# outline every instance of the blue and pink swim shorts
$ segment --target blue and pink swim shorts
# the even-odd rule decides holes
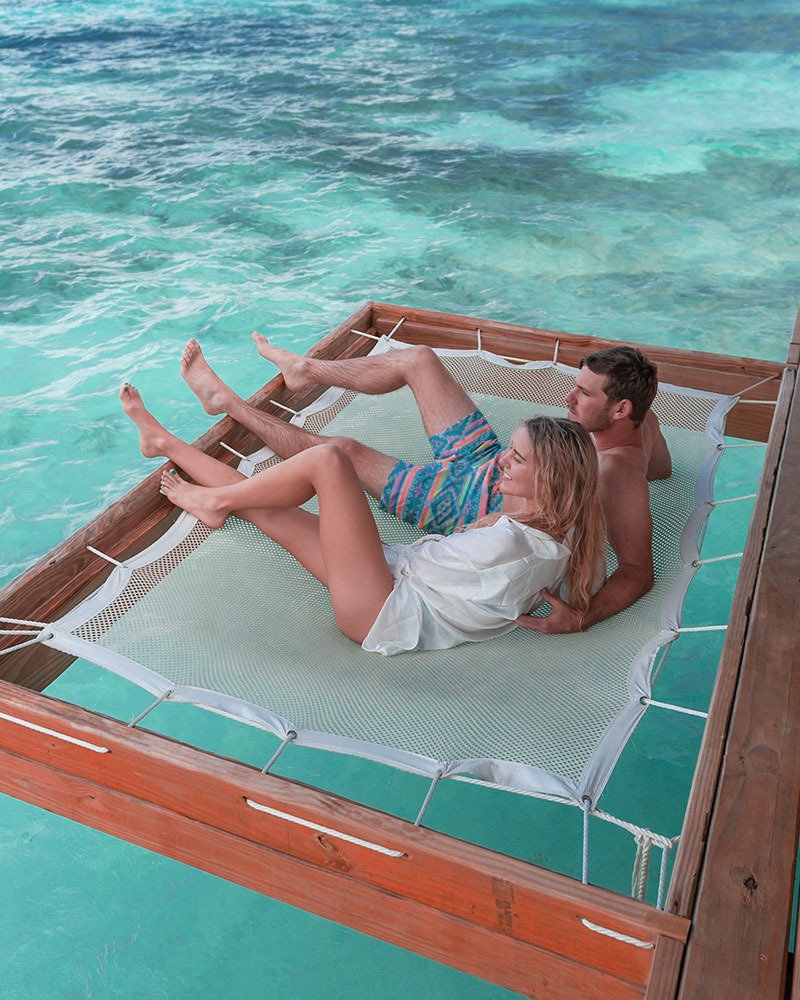
[[[401,460],[392,468],[380,499],[383,508],[403,520],[418,526],[429,533],[449,534],[500,508],[502,497],[498,489],[501,474],[498,461],[504,450],[483,414],[477,410],[430,439],[435,461],[419,466]]]

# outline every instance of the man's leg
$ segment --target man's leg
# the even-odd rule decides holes
[[[445,368],[433,350],[426,346],[417,346],[366,357],[343,360],[321,360],[295,354],[275,346],[260,334],[254,333],[253,337],[260,355],[280,368],[288,389],[297,390],[311,384],[319,384],[353,390],[367,394],[385,394],[408,384],[414,394],[428,438],[440,433],[475,410],[475,404]]]
[[[185,380],[200,401],[207,413],[214,415],[225,413],[261,439],[281,457],[286,458],[317,445],[333,441],[349,455],[363,488],[374,497],[380,498],[390,472],[397,463],[396,459],[349,438],[330,438],[314,434],[251,406],[224,383],[208,364],[197,342],[192,338],[185,348],[181,362],[181,371]]]

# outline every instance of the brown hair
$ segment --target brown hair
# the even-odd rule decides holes
[[[627,399],[632,403],[631,417],[634,427],[638,427],[644,419],[652,403],[657,391],[657,367],[637,348],[627,345],[622,345],[587,354],[580,362],[581,369],[585,364],[594,374],[607,376],[604,390],[611,404]]]
[[[534,475],[535,488],[534,505],[526,511],[513,515],[516,520],[543,531],[559,540],[565,540],[571,551],[569,570],[570,605],[583,612],[588,607],[592,594],[592,585],[598,565],[605,555],[605,521],[598,493],[598,462],[596,450],[590,436],[580,424],[567,419],[542,416],[522,421],[531,441],[535,466]]]

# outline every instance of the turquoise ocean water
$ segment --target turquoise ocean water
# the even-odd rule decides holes
[[[500,2],[346,2],[342,0],[0,2],[0,452],[0,583],[6,582],[149,472],[115,400],[122,379],[136,380],[159,415],[191,439],[210,424],[178,376],[177,358],[193,334],[225,377],[247,395],[272,374],[251,350],[249,331],[269,332],[283,345],[302,351],[367,298],[644,342],[783,359],[797,303],[800,11],[789,2]],[[10,799],[0,801],[0,996],[2,1000],[244,998],[493,998],[509,993]],[[429,825],[567,872],[580,872],[578,818],[513,796],[457,786],[438,791],[428,815]],[[670,836],[678,832],[700,729],[649,715],[631,743],[602,805]],[[412,818],[426,789],[420,780],[360,762],[296,751],[277,770]],[[197,710],[178,707],[153,715],[151,727],[260,765],[266,759],[264,735]],[[128,720],[148,703],[147,695],[80,662],[51,687],[52,694]],[[676,645],[660,695],[704,708],[721,642],[714,637]],[[723,622],[737,568],[722,562],[713,577],[698,577],[685,620]],[[625,891],[633,856],[627,838],[598,829],[592,879]],[[759,461],[748,452],[721,472],[720,496],[752,492]],[[746,504],[709,532],[709,552],[735,551],[749,512]]]

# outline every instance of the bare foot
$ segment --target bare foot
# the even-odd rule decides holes
[[[169,434],[163,426],[147,409],[138,391],[133,386],[126,382],[120,391],[119,396],[125,413],[134,423],[140,432],[140,446],[143,456],[151,458],[166,455],[165,447]]]
[[[207,413],[213,415],[227,412],[229,402],[236,395],[212,369],[205,358],[197,341],[193,337],[186,345],[181,360],[181,372],[182,376],[199,400]]]
[[[216,529],[222,526],[227,518],[217,497],[216,489],[197,486],[184,481],[173,468],[162,475],[160,490],[172,503],[196,517],[210,528]]]
[[[272,345],[263,335],[253,331],[252,338],[260,355],[277,366],[283,375],[286,386],[291,390],[300,390],[312,383],[308,369],[308,359],[303,356]]]

